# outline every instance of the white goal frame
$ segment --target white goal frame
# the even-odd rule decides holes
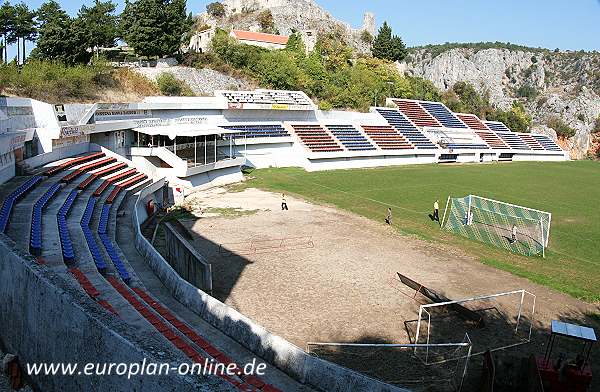
[[[461,305],[468,302],[491,299],[518,294],[520,294],[520,298],[517,319],[515,326],[515,333],[518,333],[523,310],[524,301],[526,294],[532,298],[531,318],[529,328],[526,339],[519,342],[491,349],[488,350],[492,352],[529,343],[531,339],[535,314],[536,296],[524,289],[488,295],[478,296],[459,300],[421,305],[419,309],[419,315],[415,337],[416,346],[414,350],[416,356],[418,348],[425,348],[434,346],[434,344],[430,344],[431,322],[431,314],[428,309],[456,304]],[[423,313],[427,313],[427,330],[426,343],[419,344],[421,322],[424,318]],[[469,355],[474,356],[483,354],[485,351],[473,353],[469,349]],[[448,360],[459,359],[453,358]]]
[[[539,222],[541,230],[542,238],[542,243],[544,249],[548,246],[551,225],[552,215],[550,212],[544,211],[509,203],[496,200],[476,195],[469,194],[468,196],[469,200],[468,205],[467,216],[471,216],[472,199],[473,197],[490,202],[500,204],[511,207],[514,207],[530,211],[544,215],[544,214],[548,216],[548,224],[547,235],[544,235],[543,222],[541,218]],[[485,210],[485,211],[496,214],[505,215],[494,211]],[[526,218],[518,217],[519,219],[523,219],[527,220],[534,221],[534,220]],[[448,203],[450,199],[449,196]]]
[[[468,369],[468,365],[472,355],[472,341],[466,332],[463,341],[458,343],[417,344],[396,344],[366,343],[347,343],[325,342],[310,342],[306,343],[306,352],[310,355],[312,346],[323,347],[344,347],[367,348],[386,348],[415,349],[415,357],[419,359],[426,366],[441,364],[452,361],[457,361],[455,369],[453,373],[455,375],[459,373],[460,364],[459,359],[465,359],[464,364],[460,373],[460,380],[456,386],[457,390],[461,392]],[[448,359],[435,362],[429,362],[429,348],[456,348],[457,351],[462,348],[466,349],[466,355],[455,357]],[[426,354],[424,359],[416,353],[417,348],[422,348],[426,349]]]

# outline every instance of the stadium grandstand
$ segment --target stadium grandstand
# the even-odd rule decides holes
[[[224,181],[241,180],[240,170],[241,166],[262,167],[300,166],[309,171],[422,163],[517,161],[552,161],[569,159],[567,153],[547,135],[515,133],[499,122],[485,121],[472,114],[454,113],[442,103],[392,98],[387,99],[385,107],[374,107],[367,113],[320,111],[308,96],[300,91],[255,90],[251,91],[216,91],[213,97],[150,97],[141,102],[133,103],[81,105],[51,105],[27,99],[8,99],[5,112],[21,114],[3,122],[4,136],[10,139],[5,148],[13,148],[3,161],[7,169],[6,179],[15,174],[12,168],[23,166],[28,159],[40,154],[55,153],[81,143],[99,145],[131,161],[151,177],[166,177],[171,184],[190,189]],[[21,124],[17,125],[14,118],[20,118]]]
[[[1,281],[0,293],[29,298],[44,298],[29,312],[55,313],[54,318],[16,317],[6,326],[25,354],[40,360],[62,360],[84,350],[91,360],[117,352],[134,362],[146,357],[159,357],[167,362],[206,361],[237,367],[249,358],[261,357],[269,364],[265,376],[229,376],[218,373],[211,382],[222,390],[285,391],[331,390],[333,384],[339,391],[404,391],[310,355],[212,297],[210,264],[198,257],[194,273],[187,281],[180,276],[177,263],[169,263],[152,247],[153,236],[146,238],[140,230],[155,216],[153,206],[174,205],[192,191],[243,180],[242,168],[301,167],[308,171],[447,162],[564,161],[570,157],[547,135],[514,133],[502,123],[485,121],[471,114],[453,113],[442,103],[390,98],[384,107],[373,107],[366,113],[321,110],[301,91],[256,90],[252,91],[216,91],[212,97],[149,97],[140,102],[81,104],[51,104],[29,99],[4,98],[0,101],[1,181],[0,244],[6,257],[11,257],[11,278]],[[28,329],[33,336],[47,336],[49,348],[42,352],[19,337],[22,329]],[[158,380],[131,389],[109,384],[111,390],[157,390]],[[183,390],[205,390],[182,379],[172,389]],[[189,280],[200,277],[202,281],[194,286]],[[49,357],[60,351],[65,358]],[[73,323],[82,328],[73,333]],[[347,388],[338,387],[341,379]]]

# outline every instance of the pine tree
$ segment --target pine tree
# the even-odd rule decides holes
[[[0,52],[0,58],[4,61],[8,63],[7,50],[8,45],[15,42],[10,42],[10,38],[14,27],[15,17],[14,12],[14,8],[8,1],[0,6],[0,34],[2,38],[3,45],[2,46],[4,56]]]
[[[393,36],[391,42],[391,56],[390,60],[395,61],[401,61],[406,57],[407,53],[406,47],[404,43],[400,37],[398,36]]]
[[[36,13],[30,10],[28,6],[22,2],[14,6],[14,24],[9,41],[17,42],[18,57],[21,55],[22,63],[24,63],[26,58],[26,41],[33,41],[37,35],[37,28],[35,19]],[[22,52],[19,43],[20,39],[22,43]]]
[[[372,49],[372,55],[377,58],[384,59],[389,59],[391,56],[392,30],[390,26],[385,22],[380,28],[378,33],[373,42]]]
[[[372,55],[377,58],[390,60],[391,61],[400,61],[404,59],[407,53],[406,48],[402,40],[399,36],[393,36],[391,27],[385,21],[380,29],[377,36],[373,42],[372,49]]]
[[[117,35],[118,18],[115,14],[116,6],[111,0],[105,1],[95,0],[94,5],[90,7],[83,5],[79,11],[78,16],[82,21],[84,26],[85,42],[88,48],[101,47],[111,47],[115,46]]]
[[[180,50],[184,37],[189,31],[192,26],[192,21],[188,17],[186,10],[186,0],[170,0],[165,7],[165,21],[163,31],[163,41],[161,47],[164,55],[171,55],[176,53]]]
[[[38,28],[39,36],[36,44],[36,48],[32,51],[32,56],[40,59],[57,60],[65,61],[69,55],[69,47],[68,43],[71,39],[70,31],[72,20],[68,15],[55,0],[49,0],[41,5],[37,12]]]
[[[191,27],[191,20],[186,12],[186,0],[138,0],[134,2],[127,2],[125,9],[121,17],[121,29],[124,40],[135,49],[136,53],[143,56],[151,57],[171,55],[177,52],[181,46],[182,40]]]

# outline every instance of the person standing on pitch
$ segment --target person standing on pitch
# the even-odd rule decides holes
[[[385,220],[385,222],[389,225],[393,224],[392,223],[392,209],[390,208],[388,208],[387,212],[387,216]]]
[[[281,207],[282,211],[285,210],[287,211],[288,209],[287,203],[286,201],[285,194],[282,194],[282,200]]]
[[[434,202],[434,206],[433,216],[435,222],[436,220],[439,224],[440,223],[439,214],[439,202],[436,198],[436,201]]]
[[[513,224],[511,232],[511,240],[510,242],[511,244],[516,242],[517,240],[516,235],[517,237],[517,228],[515,224]]]

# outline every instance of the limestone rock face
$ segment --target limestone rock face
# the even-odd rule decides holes
[[[213,95],[215,90],[245,90],[252,89],[256,87],[246,81],[241,79],[237,79],[214,70],[208,69],[198,69],[180,66],[175,66],[167,68],[134,68],[134,71],[139,73],[151,80],[155,81],[159,75],[165,72],[171,73],[177,79],[185,82],[197,96],[208,96]]]
[[[295,31],[303,32],[312,31],[315,35],[320,32],[326,32],[337,31],[344,37],[347,43],[360,53],[370,53],[370,43],[363,40],[362,33],[366,31],[373,35],[375,34],[375,16],[371,13],[364,13],[363,24],[360,28],[353,28],[347,23],[336,19],[327,11],[318,5],[312,0],[222,0],[226,10],[226,17],[221,19],[215,19],[211,17],[206,12],[198,15],[200,22],[213,26],[225,28],[233,28],[254,31],[261,31],[257,16],[263,11],[270,10],[273,16],[276,31],[281,34],[288,35]]]
[[[571,151],[572,158],[579,159],[584,158],[592,146],[592,130],[596,120],[600,115],[600,53],[568,52],[553,52],[541,50],[527,50],[455,48],[439,53],[424,48],[414,50],[405,63],[398,64],[399,71],[422,77],[429,80],[440,89],[447,90],[460,81],[470,82],[480,93],[488,94],[491,104],[506,111],[515,100],[520,100],[534,120],[532,130],[540,131],[556,138],[556,132],[545,125],[550,117],[559,117],[568,125],[576,130],[576,135],[568,140],[559,142]]]

